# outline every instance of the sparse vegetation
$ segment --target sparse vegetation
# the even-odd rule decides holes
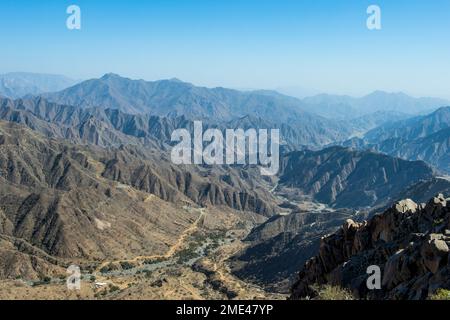
[[[40,280],[32,282],[31,285],[31,286],[35,287],[45,285],[50,284],[52,279],[50,277],[46,276],[41,276]]]
[[[150,278],[152,274],[150,270],[144,270],[143,273],[144,273],[146,278]]]
[[[161,258],[163,257],[159,258],[147,259],[143,260],[143,264],[145,265],[149,265],[154,264],[161,263],[167,260],[166,258]]]
[[[120,261],[121,268],[124,270],[129,270],[134,268],[134,265],[126,261],[122,261],[121,263]]]
[[[197,258],[199,255],[196,250],[197,250],[197,244],[191,242],[188,247],[176,253],[177,261],[180,265],[181,264],[185,263],[192,259]]]
[[[430,298],[430,300],[450,300],[450,290],[444,289],[438,289],[435,294],[433,294]]]
[[[113,293],[117,291],[120,291],[120,288],[119,287],[114,285],[110,285],[109,290],[110,293]]]
[[[354,297],[351,292],[344,288],[338,287],[337,286],[325,285],[326,286],[322,286],[315,289],[318,293],[318,294],[315,298],[315,300],[354,300]]]
[[[247,228],[246,224],[242,221],[240,221],[236,224],[236,228],[239,229],[245,229]]]
[[[107,273],[108,273],[112,271],[117,270],[117,268],[111,263],[105,266],[100,269],[100,273],[104,274]]]

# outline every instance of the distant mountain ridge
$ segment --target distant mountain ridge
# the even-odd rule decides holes
[[[423,160],[448,173],[450,172],[450,107],[443,107],[430,114],[409,119],[385,124],[367,132],[362,138],[354,138],[345,142],[344,145],[360,149],[365,149],[370,148],[391,155],[410,160]]]
[[[411,117],[405,110],[425,109],[432,110],[442,103],[443,99],[425,98],[416,99],[400,93],[394,94],[379,91],[362,98],[354,98],[346,96],[319,95],[302,99],[293,98],[271,90],[238,91],[231,89],[198,87],[177,79],[154,81],[134,80],[109,73],[100,78],[84,81],[62,90],[42,89],[11,93],[3,96],[14,98],[26,94],[26,99],[38,95],[58,104],[69,105],[86,109],[116,109],[127,114],[145,114],[168,118],[184,117],[191,120],[203,120],[221,125],[247,117],[256,121],[247,127],[261,128],[257,125],[263,123],[282,130],[287,144],[290,148],[301,149],[305,146],[311,148],[318,148],[346,140],[352,137],[357,137],[380,125]],[[59,80],[61,86],[67,87],[66,81]],[[55,91],[43,94],[42,91]]]
[[[345,96],[322,94],[301,99],[306,105],[310,106],[310,110],[320,115],[328,118],[343,119],[351,119],[373,113],[382,111],[387,112],[393,112],[413,115],[423,113],[428,113],[439,108],[450,104],[448,100],[437,98],[428,97],[416,98],[412,97],[400,92],[396,93],[390,93],[382,91],[377,91],[359,98]]]
[[[371,151],[358,151],[341,147],[332,147],[317,151],[298,151],[287,154],[282,159],[279,185],[292,188],[296,188],[316,201],[338,208],[364,208],[382,205],[395,200],[399,192],[420,181],[431,179],[435,174],[432,168],[423,161],[408,161]]]
[[[248,117],[271,123],[273,128],[287,126],[297,133],[292,134],[297,141],[297,145],[323,146],[337,140],[342,141],[349,137],[353,129],[343,123],[330,120],[306,111],[300,100],[277,93],[265,91],[243,92],[231,89],[198,87],[178,80],[167,80],[155,81],[133,80],[114,74],[107,74],[101,78],[85,81],[63,91],[41,95],[48,100],[60,104],[89,108],[117,109],[127,114],[147,114],[163,117],[185,117],[191,120],[202,120],[222,124],[241,118]]]
[[[286,120],[286,112],[292,112],[297,113],[308,112],[320,115],[327,118],[346,119],[353,118],[381,111],[387,111],[408,114],[415,114],[432,110],[450,104],[449,100],[427,97],[415,98],[400,92],[396,93],[377,91],[359,98],[344,96],[323,94],[299,99],[268,90],[241,91],[219,87],[215,88],[200,87],[175,79],[154,81],[134,80],[110,73],[98,79],[87,80],[63,91],[43,95],[55,102],[84,107],[100,107],[118,109],[127,113],[152,113],[164,116],[173,113],[196,117],[215,116],[222,118],[230,117],[230,112],[233,116],[246,115],[254,112],[255,105],[262,109],[258,115],[261,116],[273,110],[276,118]],[[276,109],[268,110],[269,106]],[[192,108],[185,108],[188,104]]]
[[[281,95],[264,94],[260,92],[241,92],[233,89],[197,87],[189,83],[183,82],[177,79],[153,81],[135,80],[122,77],[116,74],[109,73],[98,79],[88,80],[60,92],[42,95],[51,101],[85,108],[90,107],[98,107],[118,109],[125,113],[136,114],[145,113],[162,116],[172,116],[183,115],[189,118],[203,119],[209,117],[215,117],[222,120],[230,120],[236,117],[248,115],[263,116],[270,114],[274,117],[286,121],[290,115],[303,112],[297,99]]]
[[[28,95],[36,95],[48,92],[60,91],[74,85],[77,81],[61,75],[42,74],[20,72],[0,74],[0,96],[16,99]]]
[[[50,102],[43,98],[36,97],[25,99],[13,100],[0,98],[0,118],[6,120],[25,124],[32,128],[44,133],[50,132],[62,138],[75,139],[103,146],[115,146],[127,143],[136,143],[136,137],[143,143],[156,143],[160,145],[170,143],[171,135],[175,129],[184,128],[193,129],[193,120],[183,116],[161,116],[146,114],[128,114],[116,109],[106,109],[98,107],[82,108]],[[305,146],[316,147],[327,144],[334,140],[335,135],[341,139],[346,136],[334,129],[328,130],[322,127],[325,123],[310,121],[303,121],[290,125],[282,123],[277,123],[254,116],[244,116],[228,121],[222,121],[212,118],[203,120],[204,128],[213,127],[224,130],[229,128],[280,129],[282,139],[281,143],[295,149],[301,149]],[[126,137],[118,137],[122,134],[129,135],[130,141],[125,141]]]
[[[409,118],[416,114],[434,110],[449,103],[445,100],[436,98],[414,98],[402,93],[390,93],[378,91],[360,98],[355,98],[348,96],[336,96],[323,94],[302,99],[293,98],[274,91],[266,90],[242,91],[218,87],[214,88],[199,87],[176,79],[154,81],[134,80],[110,73],[98,79],[88,80],[61,91],[41,95],[49,100],[56,103],[86,108],[116,109],[128,114],[147,114],[163,117],[178,117],[183,116],[189,119],[214,121],[218,123],[231,121],[248,116],[269,123],[276,128],[283,126],[297,148],[301,146],[319,147],[345,140],[353,136],[359,136],[380,125]]]

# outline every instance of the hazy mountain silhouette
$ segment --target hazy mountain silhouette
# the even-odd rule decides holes
[[[344,143],[344,145],[362,149],[370,148],[388,154],[411,160],[423,160],[446,172],[450,172],[450,107],[443,107],[428,115],[415,117],[410,119],[384,124],[366,133],[362,139],[354,138]]]
[[[345,96],[322,94],[305,98],[301,101],[310,106],[308,110],[328,118],[351,119],[356,117],[381,111],[387,111],[412,115],[430,111],[450,104],[448,100],[437,98],[430,98],[426,97],[420,98],[415,98],[402,93],[390,93],[382,91],[376,91],[368,95],[358,98]]]
[[[61,75],[40,74],[32,73],[16,72],[14,73],[9,73],[0,75],[0,96],[11,98],[18,98],[27,95],[35,95],[47,92],[59,91],[74,85],[76,81]]]

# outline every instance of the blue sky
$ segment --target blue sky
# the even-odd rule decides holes
[[[75,78],[87,78],[98,77],[107,72],[114,72],[126,76],[151,80],[176,77],[199,85],[241,88],[304,88],[322,92],[361,95],[377,89],[391,91],[402,91],[415,95],[432,95],[450,98],[450,0],[389,0],[385,1],[345,0],[150,0],[107,1],[103,0],[1,0],[0,5],[0,34],[2,42],[0,53],[0,72],[23,71],[63,74]],[[366,8],[372,4],[380,5],[382,12],[382,31],[369,31],[366,27]],[[82,15],[82,30],[72,32],[66,28],[66,8],[72,4],[80,5]]]

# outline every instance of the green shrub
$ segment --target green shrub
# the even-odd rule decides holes
[[[316,289],[319,295],[314,299],[319,300],[354,300],[352,293],[348,290],[344,288],[338,287],[336,286],[326,285]]]
[[[151,271],[147,270],[144,270],[143,272],[145,275],[145,277],[150,278],[152,275]]]
[[[120,262],[121,268],[124,270],[129,270],[134,268],[134,265],[126,261],[122,261],[124,262]]]
[[[435,294],[433,294],[430,298],[430,300],[450,300],[450,290],[442,289],[438,289]]]
[[[441,225],[444,221],[444,219],[440,218],[442,219],[436,219],[433,221],[433,225],[434,227],[437,226]]]
[[[44,284],[49,284],[51,282],[51,278],[47,276],[46,276],[42,278],[41,282]]]
[[[121,289],[117,286],[113,285],[111,285],[109,289],[110,291],[110,293],[112,293],[120,290]]]

